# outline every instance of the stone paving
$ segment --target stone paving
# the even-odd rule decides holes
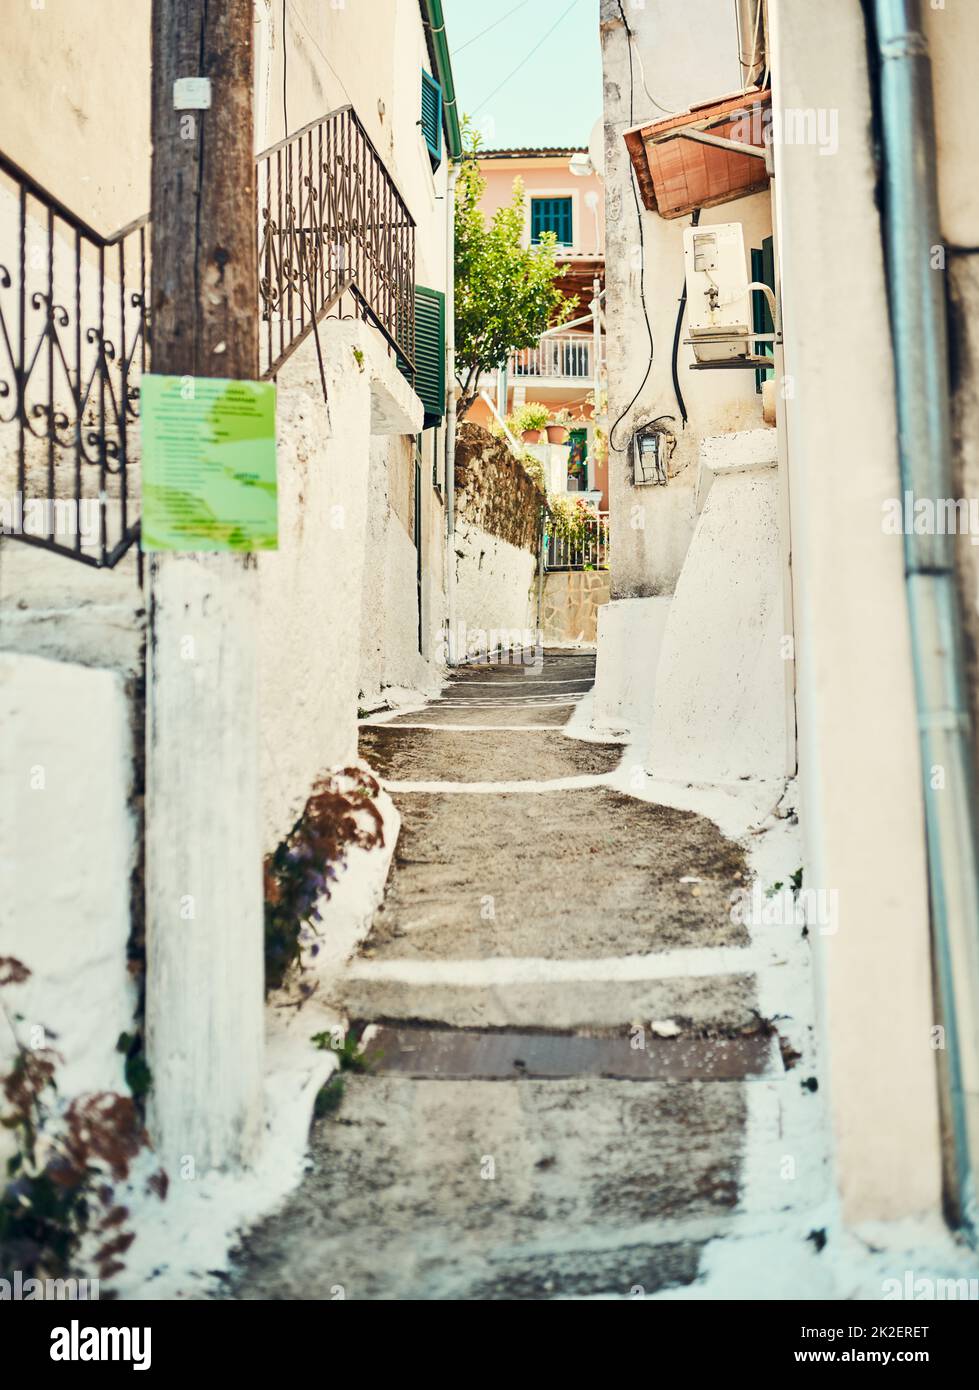
[[[738,971],[698,979],[670,966],[676,952],[743,947],[746,933],[730,921],[729,896],[747,874],[742,850],[703,817],[641,801],[605,784],[622,756],[618,744],[581,741],[561,731],[594,678],[592,652],[547,651],[541,669],[475,666],[455,674],[438,701],[419,711],[364,724],[362,747],[398,803],[404,821],[385,901],[370,938],[338,983],[336,1000],[355,1025],[397,1024],[400,1074],[383,1066],[349,1077],[340,1109],[313,1124],[311,1171],[283,1208],[249,1233],[238,1253],[232,1296],[240,1298],[365,1299],[530,1299],[656,1291],[695,1279],[705,1240],[726,1230],[739,1199],[749,1083],[742,1075],[711,1080],[710,1038],[748,1036],[757,1025],[755,979]],[[453,1056],[483,1058],[471,1078],[403,1074],[415,1025],[419,1047],[430,1046],[432,1029],[514,1029],[554,1035],[541,1055],[562,1057],[561,1034],[625,1039],[663,1019],[676,1028],[679,1069],[653,1064],[649,1080],[583,1075],[544,1079],[498,1075],[473,1039]],[[584,785],[547,787],[568,778],[594,779]],[[568,1058],[594,1052],[568,1046]]]

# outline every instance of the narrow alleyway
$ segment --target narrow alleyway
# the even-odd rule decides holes
[[[695,1279],[705,1242],[726,1232],[739,1201],[750,1082],[781,1072],[777,1044],[758,1020],[754,975],[722,963],[747,945],[747,932],[731,921],[729,896],[748,879],[743,852],[705,818],[631,797],[621,745],[570,736],[562,729],[593,682],[594,655],[553,650],[538,671],[512,666],[473,667],[456,673],[441,699],[418,712],[364,725],[361,747],[397,802],[404,821],[385,903],[365,948],[346,970],[338,999],[356,1027],[373,1023],[370,1073],[349,1076],[341,1109],[313,1125],[311,1170],[286,1205],[250,1234],[239,1252],[233,1292],[244,1298],[372,1298],[539,1298],[655,1291]],[[707,947],[719,951],[716,970],[688,970],[681,962]]]

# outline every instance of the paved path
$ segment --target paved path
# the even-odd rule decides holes
[[[730,922],[729,895],[747,880],[743,853],[703,817],[637,800],[621,788],[621,747],[571,738],[561,731],[594,678],[593,654],[548,651],[540,671],[504,666],[467,668],[423,711],[363,727],[362,751],[383,777],[404,818],[386,900],[368,944],[341,980],[337,998],[356,1024],[382,1024],[381,1059],[368,1075],[350,1077],[340,1111],[313,1126],[311,1171],[285,1207],[250,1234],[240,1255],[234,1293],[241,1298],[331,1298],[339,1285],[347,1298],[502,1299],[652,1292],[695,1280],[705,1241],[726,1231],[739,1201],[749,1088],[778,1068],[777,1049],[758,1024],[755,978],[750,970],[723,967],[747,945],[744,929]],[[717,950],[718,970],[689,973],[682,962],[705,948]]]

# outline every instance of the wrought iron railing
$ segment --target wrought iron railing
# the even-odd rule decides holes
[[[570,531],[565,529],[558,518],[545,512],[544,520],[543,549],[545,570],[604,570],[609,568],[609,513],[596,511],[581,519]]]
[[[347,106],[308,126],[261,154],[257,162],[260,240],[259,276],[262,311],[261,368],[264,375],[273,375],[324,317],[359,317],[377,327],[410,376],[414,367],[415,221],[352,107]]]
[[[150,333],[147,300],[149,277],[149,219],[144,216],[108,238],[97,232],[4,155],[0,154],[0,427],[0,494],[0,532],[96,566],[114,566],[139,537],[139,456],[138,417],[139,377],[147,368]],[[309,126],[258,156],[260,372],[271,377],[325,317],[357,317],[377,328],[410,379],[414,369],[415,222],[354,111],[348,106]]]
[[[0,426],[0,481],[0,531],[96,566],[114,566],[139,535],[132,478],[133,441],[137,433],[137,377],[146,363],[147,217],[105,238],[45,190],[13,162],[0,153]]]

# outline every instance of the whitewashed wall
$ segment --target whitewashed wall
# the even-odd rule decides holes
[[[648,723],[653,700],[664,633],[672,600],[670,596],[636,599],[621,599],[604,605],[598,613],[598,650],[594,702],[594,722],[596,726],[640,730]]]
[[[365,708],[375,708],[387,698],[385,692],[392,687],[434,691],[441,685],[445,656],[443,635],[447,614],[445,587],[445,513],[443,497],[433,486],[430,454],[421,461],[422,630],[420,651],[417,578],[418,556],[414,534],[415,447],[413,438],[374,438],[370,445],[368,511],[362,609],[360,668],[360,703]]]
[[[658,778],[687,782],[735,784],[742,779],[770,780],[777,789],[783,780],[786,763],[786,734],[784,714],[784,623],[778,507],[777,443],[775,430],[763,429],[709,438],[702,444],[702,467],[707,470],[706,498],[671,604],[662,639],[650,727],[649,769]]]
[[[14,751],[3,762],[5,820],[0,827],[0,859],[16,880],[4,885],[5,943],[30,945],[35,1010],[67,1043],[70,1086],[119,1084],[122,1060],[112,1050],[136,1003],[125,969],[136,824],[129,806],[139,730],[133,678],[140,670],[144,613],[132,556],[108,575],[4,541],[0,577],[8,702],[3,731]],[[220,916],[220,881],[237,854],[241,879],[258,882],[261,849],[271,849],[293,821],[317,775],[355,755],[372,433],[411,436],[421,428],[421,406],[376,335],[362,324],[329,323],[322,330],[330,405],[324,405],[312,339],[290,362],[279,378],[281,548],[241,578],[255,622],[262,746],[251,750],[254,773],[235,783],[254,802],[255,842],[223,844],[207,906]],[[147,210],[149,177],[149,0],[107,0],[96,38],[87,8],[68,0],[45,0],[45,5],[18,5],[5,34],[21,63],[0,94],[2,146],[59,198],[106,233]],[[310,1],[289,6],[289,130],[352,100],[418,223],[418,280],[439,289],[445,282],[445,165],[433,173],[418,125],[421,69],[429,64],[416,0],[325,6]],[[207,1057],[216,1064],[200,1078],[224,1099],[223,1079],[256,1074],[261,1039],[232,1035],[239,995],[260,991],[260,942],[248,941],[246,966],[177,983],[164,953],[151,957],[146,1031],[165,1061],[157,1101],[180,1118],[179,1069]],[[181,596],[198,612],[208,591],[207,566],[188,565],[162,586],[166,641],[181,635]],[[430,485],[423,502],[430,623],[438,624],[444,565],[441,502]],[[270,35],[257,66],[256,83],[269,143],[281,135],[270,100],[282,100],[282,33]],[[56,759],[58,792],[23,803],[21,753]],[[168,731],[194,715],[189,694],[163,689],[152,710]],[[386,535],[381,558],[391,593],[406,594],[407,551]],[[155,826],[154,863],[161,864],[180,835],[181,806],[173,803]],[[200,785],[218,751],[165,734],[173,760],[196,758]],[[252,697],[244,681],[228,695],[227,741],[234,741],[235,692],[247,715]],[[197,1106],[200,1163],[219,1162]],[[151,881],[148,914],[163,922],[174,904],[154,901]],[[411,446],[391,438],[380,447],[401,461]],[[221,924],[234,942],[235,905],[228,899]],[[71,974],[86,981],[84,999],[66,991]],[[213,667],[221,653],[202,649],[196,659]],[[245,1124],[258,1129],[258,1095]],[[10,243],[9,200],[0,221]],[[260,0],[256,17],[272,17],[272,8]],[[56,283],[66,276],[60,243]],[[236,606],[234,586],[217,587]],[[207,1029],[225,1039],[216,1051]],[[380,663],[399,664],[388,648]]]
[[[383,417],[386,430],[400,426],[406,435],[420,424],[421,405],[372,330],[361,324],[327,321],[321,331],[329,404],[324,403],[314,346],[310,338],[278,377],[278,420],[280,512],[279,551],[259,557],[261,753],[264,843],[271,850],[302,808],[316,775],[355,757],[364,631],[378,632],[384,610],[364,603],[376,573],[368,563],[368,532],[386,519],[369,487],[372,452],[392,447],[399,441],[371,434]],[[401,569],[406,559],[388,544],[393,563]]]
[[[678,302],[684,283],[682,236],[690,217],[666,220],[636,204],[632,186],[632,166],[622,135],[631,126],[665,117],[646,96],[639,67],[640,58],[649,90],[668,110],[676,111],[741,90],[734,6],[727,0],[700,0],[694,5],[658,0],[624,8],[635,39],[631,80],[629,45],[616,0],[601,0],[605,98],[605,157],[606,171],[608,414],[612,425],[627,411],[615,430],[609,457],[613,598],[672,594],[693,531],[699,443],[703,437],[762,424],[761,400],[751,371],[691,371],[692,350],[680,344],[679,379],[690,422],[683,429],[672,378],[672,348]],[[678,444],[671,465],[676,475],[666,487],[633,487],[630,445],[635,427],[662,414],[673,415]],[[703,211],[702,224],[736,221],[744,223],[746,250],[771,232],[770,197],[764,193]],[[649,331],[653,337],[652,371],[635,404],[626,410],[642,382],[650,357]],[[649,314],[649,330],[641,301],[643,286]]]
[[[786,107],[832,107],[839,111],[839,152],[825,159],[813,145],[775,146],[786,370],[798,387],[785,403],[791,495],[799,747],[806,886],[839,893],[839,930],[816,939],[838,1189],[848,1221],[893,1219],[939,1211],[941,1155],[934,1052],[929,1038],[934,1012],[922,794],[901,541],[881,534],[882,503],[900,495],[893,371],[871,131],[870,87],[862,11],[845,0],[829,0],[819,7],[797,4],[772,6],[775,85]],[[844,305],[848,330],[847,353],[839,354],[836,334]]]
[[[123,1060],[116,1047],[120,1034],[132,1029],[137,998],[127,967],[132,881],[137,853],[137,822],[133,805],[134,736],[130,682],[124,672],[6,651],[0,654],[0,954],[16,957],[33,972],[29,982],[3,989],[3,1003],[23,1047],[50,1046],[64,1058],[57,1071],[58,1089],[65,1098],[89,1091],[124,1089]],[[0,1031],[0,1075],[7,1075],[16,1047],[5,1021]],[[7,1132],[0,1129],[0,1157]]]
[[[455,533],[456,591],[456,634],[465,633],[467,654],[484,653],[502,642],[522,642],[522,634],[536,632],[536,558],[532,552],[484,531],[460,515]],[[491,637],[493,633],[498,634],[495,643]],[[459,641],[459,656],[464,655]]]

